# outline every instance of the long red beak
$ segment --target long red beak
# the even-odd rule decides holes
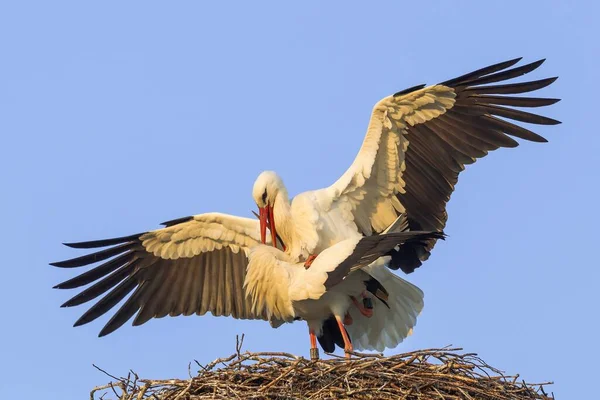
[[[266,238],[267,218],[268,220],[267,211],[267,207],[259,207],[259,216],[260,230],[261,240],[262,244],[266,244]]]
[[[271,233],[272,245],[277,248],[277,236],[272,206],[268,205],[259,209],[259,218],[260,226],[261,242],[266,245],[266,232],[267,226]]]
[[[271,231],[272,245],[277,248],[277,235],[275,225],[273,209],[273,206],[268,206],[268,218],[270,233]]]

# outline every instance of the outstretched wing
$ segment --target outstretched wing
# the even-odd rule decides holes
[[[286,288],[289,301],[301,301],[309,299],[315,300],[321,298],[325,293],[344,281],[351,274],[366,267],[363,277],[368,277],[370,270],[368,266],[380,258],[388,255],[392,250],[416,243],[423,243],[428,240],[445,238],[444,232],[429,232],[412,231],[408,232],[398,232],[362,237],[355,237],[340,241],[319,253],[307,270],[302,263],[290,263],[284,262],[279,264],[285,268],[285,279],[276,279],[277,283],[281,281]],[[381,288],[384,292],[386,288]]]
[[[401,213],[407,213],[410,230],[443,230],[447,220],[446,205],[464,167],[500,147],[515,147],[519,144],[512,137],[538,142],[546,142],[544,138],[512,121],[544,125],[559,124],[556,120],[516,109],[515,107],[540,107],[554,104],[558,99],[519,97],[510,95],[531,92],[550,85],[556,78],[498,85],[488,84],[509,80],[533,71],[542,64],[543,60],[511,69],[521,58],[490,66],[433,86],[420,85],[384,98],[375,105],[364,142],[354,162],[336,183],[321,191],[322,197],[331,199],[331,206],[340,209],[348,219],[354,220],[363,235],[383,232]],[[405,272],[412,272],[427,256],[436,241],[432,240],[425,246],[413,249],[415,261],[401,267]]]
[[[167,222],[164,228],[140,234],[112,239],[65,244],[70,247],[82,249],[109,247],[78,258],[50,264],[62,268],[80,267],[102,261],[104,263],[54,287],[62,289],[71,289],[94,283],[66,302],[63,307],[75,306],[92,300],[108,292],[75,322],[75,327],[90,322],[109,311],[126,296],[130,295],[101,331],[99,336],[107,335],[120,327],[137,313],[132,325],[140,325],[153,318],[193,314],[202,315],[209,312],[216,316],[230,316],[241,319],[266,319],[265,315],[253,315],[243,289],[249,248],[260,243],[259,221],[217,213],[209,213]]]
[[[327,269],[327,278],[324,283],[325,288],[328,289],[338,284],[351,273],[368,266],[380,258],[388,255],[395,249],[417,244],[423,245],[430,240],[444,239],[446,235],[442,232],[434,231],[410,231],[406,232],[396,232],[364,237],[357,241],[350,239],[341,242],[322,252],[315,260],[309,270],[314,266],[318,269],[315,265],[327,264],[334,266]],[[345,257],[336,263],[331,261],[336,258],[336,253],[343,254]],[[335,248],[339,245],[341,250]]]

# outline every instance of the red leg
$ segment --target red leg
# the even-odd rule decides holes
[[[365,308],[363,304],[361,302],[357,301],[355,297],[351,296],[350,296],[354,305],[358,308],[362,315],[369,318],[372,317],[373,313],[373,311],[374,310]]]
[[[344,318],[344,322],[343,320],[344,325],[352,325],[353,321],[353,320],[349,312],[347,312]]]
[[[319,352],[317,346],[317,339],[315,333],[313,329],[309,328],[309,332],[311,347],[310,352],[311,360],[315,361],[319,359]]]
[[[353,351],[353,347],[344,327],[343,323],[340,317],[336,315],[335,317],[339,327],[344,343],[344,349],[346,353],[346,357],[350,359],[350,355],[349,353]]]
[[[309,256],[305,262],[304,265],[305,269],[307,269],[311,266],[313,261],[316,259],[317,255],[309,255]]]

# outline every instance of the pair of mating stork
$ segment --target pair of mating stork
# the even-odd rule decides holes
[[[520,58],[492,65],[433,86],[419,85],[384,98],[374,106],[364,142],[350,168],[330,187],[298,194],[291,202],[282,180],[274,172],[263,172],[255,182],[252,195],[259,208],[259,220],[216,213],[208,213],[166,222],[161,229],[119,238],[66,244],[74,248],[108,248],[81,257],[51,264],[63,268],[79,267],[101,261],[105,262],[55,287],[69,289],[94,283],[62,305],[68,307],[88,302],[109,291],[75,322],[75,326],[93,321],[130,295],[100,332],[100,337],[111,333],[137,313],[133,325],[140,325],[153,318],[207,313],[243,319],[265,319],[275,326],[301,318],[308,323],[311,341],[311,356],[317,354],[316,337],[326,351],[333,351],[336,343],[350,352],[353,343],[359,349],[393,348],[409,334],[423,305],[423,292],[397,276],[388,269],[412,272],[427,259],[447,220],[446,205],[463,168],[499,147],[517,147],[514,137],[536,142],[546,142],[544,138],[512,121],[549,125],[560,123],[555,120],[514,108],[548,106],[559,100],[511,95],[536,91],[551,84],[556,78],[514,83],[492,84],[521,76],[539,67],[544,60],[513,68]]]

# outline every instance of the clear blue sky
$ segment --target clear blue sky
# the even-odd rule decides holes
[[[426,306],[413,335],[393,352],[452,344],[480,354],[488,362],[531,381],[555,380],[552,389],[560,399],[589,397],[582,382],[595,382],[599,331],[599,266],[595,234],[598,226],[598,67],[600,61],[597,2],[533,1],[503,2],[304,2],[293,5],[278,2],[155,2],[5,1],[0,6],[0,159],[2,271],[0,393],[5,397],[78,399],[109,379],[92,368],[92,362],[119,376],[133,369],[146,378],[186,377],[188,361],[207,362],[233,352],[236,333],[246,333],[246,350],[284,350],[308,356],[309,340],[302,322],[273,331],[266,323],[209,317],[165,318],[133,329],[129,324],[107,338],[96,338],[107,317],[78,329],[70,327],[86,308],[59,309],[59,305],[75,293],[50,289],[74,273],[47,265],[82,253],[61,246],[61,242],[120,236],[158,227],[160,221],[214,210],[250,217],[252,183],[260,170],[278,170],[292,194],[329,185],[350,165],[362,140],[373,104],[384,96],[419,83],[434,83],[495,62],[523,55],[528,62],[545,57],[549,60],[532,77],[561,76],[543,95],[565,99],[544,112],[564,124],[537,130],[551,142],[495,152],[463,173],[449,207],[448,241],[438,244],[429,262],[408,278],[424,290]]]

